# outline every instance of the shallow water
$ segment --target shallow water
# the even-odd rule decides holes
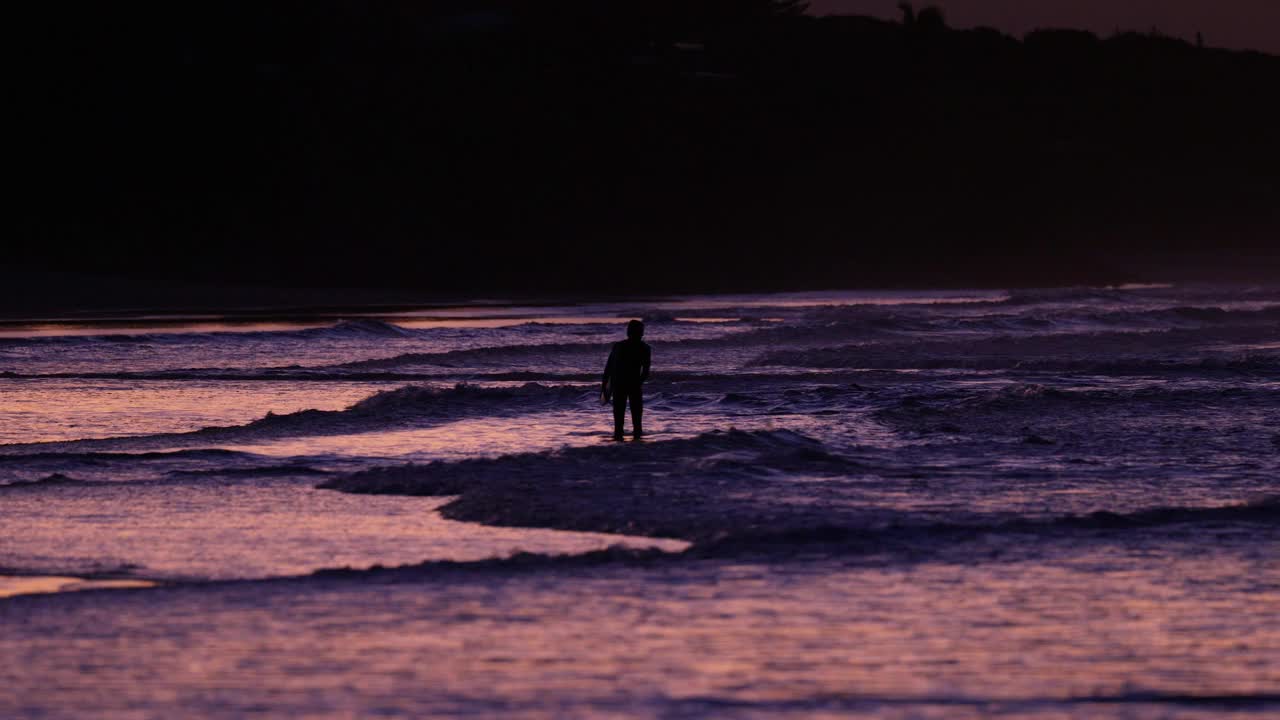
[[[133,717],[277,715],[335,717],[399,714],[700,716],[1055,717],[1210,717],[1225,713],[1265,716],[1280,704],[1280,288],[1206,286],[956,293],[841,293],[677,298],[637,303],[514,307],[495,304],[248,325],[221,319],[6,323],[0,336],[0,573],[160,582],[159,587],[0,599],[5,657],[0,715]],[[611,445],[596,385],[608,344],[631,316],[646,318],[656,366],[647,394],[646,443]],[[479,563],[486,558],[581,555],[613,544],[670,551]],[[426,563],[416,570],[310,576],[314,570]],[[28,591],[61,590],[61,580],[25,580]]]
[[[616,566],[434,576],[406,582],[372,578],[190,588],[58,598],[21,598],[0,606],[0,618],[11,630],[0,641],[13,663],[0,672],[7,687],[28,689],[0,706],[6,714],[47,707],[92,707],[102,718],[177,706],[220,718],[270,710],[275,715],[334,717],[375,714],[552,717],[619,714],[647,717],[863,715],[885,717],[1147,717],[1270,716],[1276,699],[1280,588],[1261,553],[1224,551],[1201,555],[1187,547],[1146,545],[1099,554],[1066,546],[1025,558],[968,563],[853,562],[832,558],[777,562],[688,562],[655,567]],[[1214,600],[1206,603],[1204,585],[1214,587]],[[1274,532],[1265,551],[1280,549]]]

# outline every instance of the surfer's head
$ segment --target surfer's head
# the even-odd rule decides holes
[[[642,338],[644,334],[644,323],[639,320],[632,320],[627,324],[627,328],[626,332],[628,339],[638,340]]]

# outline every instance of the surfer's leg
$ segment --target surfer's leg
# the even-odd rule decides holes
[[[630,393],[630,399],[633,430],[634,437],[641,437],[643,434],[642,426],[643,400],[642,390],[638,388]]]
[[[619,440],[623,439],[623,431],[627,400],[627,392],[620,389],[615,389],[613,397],[614,431],[614,439]]]

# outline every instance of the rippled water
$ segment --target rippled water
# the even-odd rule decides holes
[[[491,303],[399,313],[245,321],[221,318],[9,323],[0,328],[0,571],[0,645],[10,662],[0,669],[0,717],[349,716],[466,714],[532,716],[1202,717],[1280,713],[1280,288],[1203,286],[952,293],[839,293],[681,298],[629,303],[517,307]],[[596,385],[606,351],[628,317],[646,317],[655,365],[646,405],[647,442],[613,445]],[[159,586],[22,596],[77,587],[75,578]]]

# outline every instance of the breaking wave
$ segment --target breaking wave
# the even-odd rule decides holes
[[[995,389],[917,393],[898,398],[873,411],[872,416],[885,426],[917,433],[938,433],[987,439],[1021,437],[1027,445],[1055,445],[1055,441],[1040,433],[1061,432],[1078,442],[1088,436],[1094,448],[1111,447],[1115,452],[1156,451],[1159,444],[1184,443],[1192,446],[1209,442],[1235,423],[1251,426],[1251,430],[1264,429],[1280,404],[1280,385],[1228,387],[1209,385],[1198,387],[1169,387],[1158,384],[1129,388],[1064,389],[1032,383],[1016,383]],[[1266,432],[1252,432],[1232,438],[1236,448],[1264,444]],[[1132,430],[1132,418],[1179,418],[1177,422],[1154,423],[1142,431]]]
[[[222,449],[198,449],[161,452],[80,452],[76,443],[67,443],[64,452],[54,452],[44,449],[34,452],[14,454],[15,446],[0,447],[0,486],[37,488],[63,485],[118,484],[122,482],[154,481],[165,478],[200,474],[207,470],[212,474],[237,476],[255,469],[270,473],[278,467],[289,467],[294,475],[315,474],[305,472],[293,463],[275,466],[271,459],[249,453]],[[75,478],[74,482],[58,482],[60,478]]]
[[[42,489],[52,487],[77,487],[98,484],[93,482],[76,479],[60,473],[55,473],[37,479],[27,480],[16,480],[5,482],[0,482],[0,490]]]
[[[171,477],[290,477],[328,475],[331,471],[320,469],[305,465],[291,464],[244,467],[225,467],[188,470],[172,470],[166,474]]]
[[[1032,305],[1052,303],[1069,303],[1110,302],[1139,299],[1153,295],[1150,291],[1166,290],[1173,287],[1161,284],[1149,286],[1107,287],[1074,286],[1045,288],[1031,288],[1011,290],[1008,298],[1002,303],[1012,305]]]
[[[113,333],[44,336],[0,339],[0,345],[20,345],[33,344],[42,345],[183,344],[198,342],[232,342],[270,338],[304,340],[324,339],[407,338],[415,336],[423,331],[411,330],[385,321],[368,318],[341,320],[328,327],[298,328],[280,328],[251,330]]]
[[[1105,511],[1043,519],[1009,518],[976,523],[932,523],[892,524],[880,527],[855,527],[834,525],[757,531],[726,531],[719,537],[700,543],[691,552],[700,556],[715,557],[764,552],[773,554],[812,551],[816,545],[827,551],[881,552],[926,550],[931,547],[948,546],[992,535],[1070,536],[1082,532],[1139,531],[1186,525],[1249,525],[1280,526],[1280,495],[1251,502],[1217,507],[1164,507],[1121,513]]]
[[[897,403],[897,407],[904,408],[918,407],[981,408],[1019,407],[1029,404],[1048,402],[1114,404],[1120,402],[1145,401],[1198,404],[1208,400],[1236,402],[1259,398],[1270,401],[1280,397],[1280,388],[1228,388],[1164,387],[1159,384],[1130,388],[1096,389],[1066,389],[1035,383],[1013,383],[992,389],[960,392],[951,391],[928,394],[907,395]]]
[[[394,356],[349,362],[330,366],[337,369],[360,370],[386,369],[422,365],[453,367],[495,364],[507,365],[513,362],[576,354],[590,354],[593,359],[601,354],[601,343],[550,343],[543,344],[500,346],[429,353],[405,353]]]
[[[580,447],[492,458],[381,467],[330,479],[317,487],[351,493],[455,497],[441,512],[452,519],[489,524],[635,534],[685,539],[696,543],[690,553],[713,556],[763,552],[800,552],[817,545],[840,546],[836,552],[881,552],[930,550],[988,535],[1056,535],[1083,532],[1131,531],[1186,525],[1225,524],[1280,525],[1280,497],[1272,496],[1250,503],[1217,507],[1164,507],[1124,513],[1106,512],[1039,518],[991,514],[950,521],[840,501],[839,494],[825,495],[818,489],[834,480],[847,485],[874,468],[855,458],[836,453],[819,441],[791,431],[730,431],[655,443]],[[785,500],[799,492],[806,494],[803,503]]]
[[[714,431],[690,438],[659,442],[612,444],[448,462],[383,467],[331,479],[318,487],[354,493],[435,496],[459,496],[440,510],[447,518],[493,525],[543,527],[694,540],[715,533],[727,525],[745,527],[771,524],[782,518],[800,522],[793,511],[777,507],[777,495],[793,489],[797,477],[836,477],[860,472],[859,462],[834,452],[815,439],[789,430],[757,431]],[[806,523],[827,515],[819,504],[810,503],[804,511]]]
[[[62,462],[77,462],[88,465],[116,462],[131,462],[168,461],[180,459],[188,459],[210,461],[225,461],[248,455],[238,451],[215,448],[183,450],[164,452],[83,452],[75,453],[48,451],[21,452],[22,448],[41,447],[37,444],[0,446],[0,464],[22,464],[43,460],[56,460]]]
[[[830,452],[821,442],[792,431],[742,431],[734,429],[707,433],[691,438],[639,444],[575,447],[545,452],[446,462],[376,468],[324,482],[321,488],[361,494],[453,495],[484,479],[495,480],[517,476],[525,483],[543,478],[560,482],[588,481],[600,477],[616,477],[616,473],[687,472],[701,476],[721,474],[741,477],[793,470],[817,473],[850,471],[857,467],[856,462]]]
[[[1125,374],[1146,372],[1213,371],[1270,372],[1280,367],[1280,353],[1247,349],[1280,341],[1280,328],[1273,322],[1250,327],[1213,330],[1177,330],[1038,335],[1003,335],[852,344],[767,351],[750,362],[750,367],[791,367],[817,369],[921,369],[1020,370]]]
[[[462,384],[445,388],[407,386],[378,393],[362,400],[343,410],[306,410],[284,414],[269,413],[263,417],[242,425],[213,427],[188,432],[87,440],[0,446],[0,452],[11,455],[95,448],[116,449],[152,446],[168,447],[215,442],[244,442],[314,435],[347,434],[399,427],[423,427],[476,415],[523,414],[595,399],[595,391],[573,386],[551,386],[531,383],[511,388],[485,388]]]
[[[377,338],[398,337],[410,337],[414,332],[389,322],[373,319],[352,319],[340,321],[332,327],[318,329],[297,331],[295,334],[303,335],[344,338],[351,337],[362,338],[373,337]]]

